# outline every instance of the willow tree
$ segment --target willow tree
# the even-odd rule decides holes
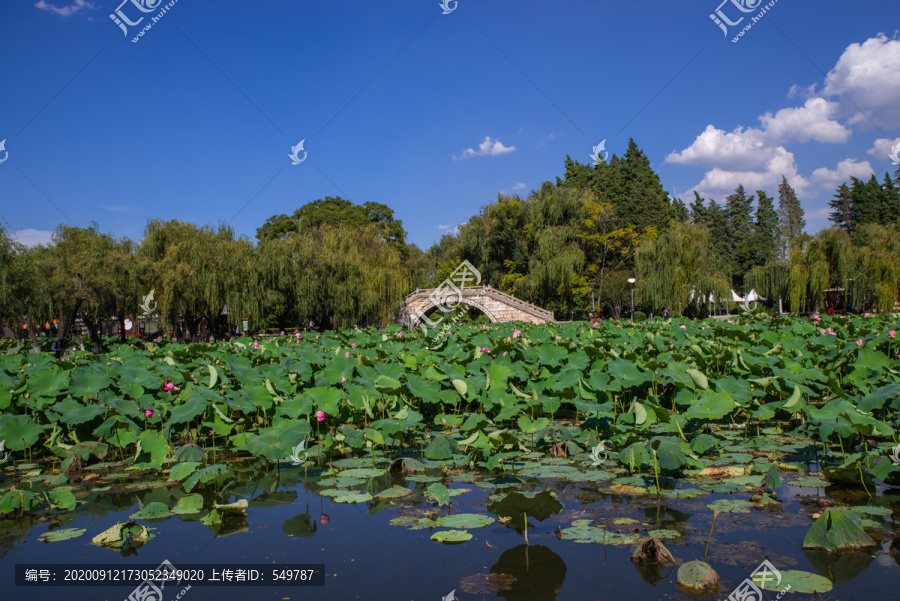
[[[175,332],[183,322],[182,332],[186,338],[197,335],[201,322],[206,319],[212,332],[220,334],[224,326],[223,309],[228,306],[227,324],[234,325],[239,319],[248,319],[257,324],[263,318],[256,262],[253,257],[253,247],[249,240],[236,238],[232,227],[222,224],[217,229],[176,221],[151,220],[146,227],[140,256],[152,266],[145,286],[147,294],[153,289],[160,314]]]
[[[831,274],[829,259],[826,249],[833,251],[840,246],[839,242],[831,237],[827,240],[823,235],[813,236],[806,234],[795,237],[789,254],[790,272],[790,286],[789,290],[792,312],[799,312],[809,310],[817,313],[824,299],[824,292],[830,284]]]
[[[705,305],[707,310],[711,297],[724,298],[730,289],[727,276],[716,265],[710,249],[710,231],[703,225],[674,221],[658,238],[646,237],[636,252],[636,294],[641,305],[656,311],[668,308],[683,313],[687,310],[696,315],[702,314]]]
[[[860,299],[863,308],[891,312],[896,302],[900,283],[900,232],[896,226],[883,226],[875,224],[865,224],[860,226],[856,233],[862,243],[854,254],[855,261],[853,282],[855,299]]]
[[[303,322],[311,320],[325,328],[344,328],[374,324],[383,325],[392,322],[405,294],[409,292],[413,283],[412,270],[403,260],[403,253],[394,245],[384,240],[377,226],[348,227],[323,224],[315,231],[287,236],[280,240],[267,240],[260,243],[257,253],[261,287],[267,291],[266,299],[269,309],[278,314],[279,318]]]

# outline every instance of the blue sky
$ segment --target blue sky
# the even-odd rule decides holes
[[[424,248],[502,193],[522,195],[562,174],[566,154],[587,163],[593,146],[606,139],[606,150],[622,155],[630,137],[644,149],[668,191],[690,201],[692,189],[720,202],[738,183],[776,195],[782,173],[798,190],[811,232],[827,225],[825,206],[840,181],[894,170],[889,154],[900,138],[900,3],[778,0],[735,42],[731,41],[767,4],[758,0],[622,3],[452,0],[445,15],[438,0],[324,1],[259,0],[255,2],[179,0],[135,43],[130,40],[168,4],[157,0],[8,0],[0,5],[0,31],[8,58],[0,63],[0,140],[6,140],[0,166],[0,219],[26,243],[46,240],[59,223],[98,224],[102,231],[138,239],[152,216],[212,225],[224,220],[251,238],[265,219],[326,195],[387,204],[404,223],[411,241]],[[719,10],[734,23],[727,37],[708,15]],[[108,16],[117,10],[134,23],[126,35]],[[292,166],[289,153],[303,139],[306,161]]]

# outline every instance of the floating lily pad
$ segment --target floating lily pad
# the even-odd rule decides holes
[[[684,534],[678,531],[670,529],[655,529],[647,532],[647,536],[658,539],[671,539],[678,538],[684,536]]]
[[[166,518],[172,515],[169,507],[165,504],[158,502],[151,502],[135,513],[131,514],[130,519],[134,520],[143,519],[141,520],[159,519]]]
[[[87,529],[67,528],[46,532],[39,536],[38,540],[42,542],[56,542],[73,539],[81,536],[86,533]]]
[[[149,541],[153,536],[147,527],[142,525],[136,524],[133,520],[125,523],[118,523],[96,536],[92,540],[92,544],[100,546],[105,546],[119,548],[128,545],[140,545]]]
[[[562,539],[571,540],[577,543],[594,543],[614,545],[632,544],[640,540],[641,536],[636,533],[614,533],[597,527],[581,525],[560,530]]]
[[[182,515],[200,512],[203,506],[204,501],[202,495],[194,493],[184,496],[179,499],[175,506],[171,511],[173,513]]]
[[[363,503],[373,499],[372,495],[368,493],[362,493],[354,491],[349,492],[345,491],[342,491],[343,494],[333,497],[334,502],[339,503],[353,504],[358,503]]]
[[[403,527],[412,530],[418,530],[431,528],[435,526],[435,522],[431,519],[412,516],[398,516],[390,520],[391,525]]]
[[[472,538],[472,534],[464,530],[446,530],[444,531],[440,531],[432,534],[431,539],[438,542],[449,543],[456,543],[468,541]]]
[[[478,528],[487,526],[495,522],[494,518],[486,515],[469,513],[462,513],[444,516],[436,520],[437,525],[443,527],[459,529]]]
[[[421,474],[415,474],[407,477],[407,480],[411,481],[424,483],[439,482],[443,479],[439,476],[433,476]]]
[[[775,578],[767,578],[760,580],[754,579],[754,582],[761,588],[768,591],[780,592],[788,587],[791,593],[801,593],[812,594],[823,593],[831,591],[833,587],[832,581],[820,575],[808,572],[795,570],[780,571],[781,580],[779,581]]]
[[[894,512],[889,507],[869,506],[854,506],[849,509],[859,514],[876,515],[890,515]]]
[[[721,581],[718,575],[710,565],[702,561],[694,560],[685,563],[679,567],[677,574],[677,584],[686,588],[696,590],[713,590],[719,587]]]
[[[708,508],[719,513],[749,513],[753,506],[749,501],[730,499],[719,499],[707,505]]]
[[[711,494],[707,491],[696,488],[684,488],[669,490],[663,489],[661,493],[663,497],[690,500]]]
[[[391,499],[404,497],[410,495],[413,491],[408,488],[400,486],[393,486],[390,488],[382,491],[376,494],[375,497],[381,499]]]
[[[384,469],[367,467],[368,468],[353,468],[340,471],[338,476],[354,478],[361,478],[365,479],[377,477],[384,475],[388,472]]]
[[[478,595],[485,595],[494,592],[511,589],[513,585],[517,580],[515,576],[507,574],[489,573],[491,574],[475,574],[467,577],[460,583],[460,589],[468,593]]]
[[[819,478],[811,477],[804,477],[788,482],[790,484],[794,486],[800,487],[819,488],[823,488],[829,485],[828,481]]]

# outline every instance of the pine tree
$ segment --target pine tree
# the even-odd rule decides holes
[[[753,265],[753,250],[751,240],[754,234],[752,218],[752,206],[753,196],[747,196],[742,185],[739,185],[734,194],[727,197],[725,210],[728,222],[727,237],[731,252],[730,262],[732,279],[731,283],[734,288],[741,289],[743,282],[743,276]]]
[[[838,189],[834,197],[828,204],[833,209],[829,216],[829,220],[837,227],[843,228],[848,233],[852,231],[853,223],[853,199],[850,188],[844,182]]]
[[[787,259],[795,241],[803,232],[806,224],[804,217],[804,212],[794,190],[783,175],[782,182],[779,186],[779,206],[778,210],[780,234],[779,245],[779,250],[781,258]]]
[[[880,218],[880,193],[881,189],[876,180],[877,194],[871,184],[874,174],[869,182],[864,182],[856,177],[852,177],[851,193],[853,210],[852,215],[852,230],[858,230],[860,225],[867,223],[878,223]]]
[[[733,255],[728,232],[729,226],[726,211],[721,208],[714,200],[710,200],[709,206],[706,210],[705,219],[701,224],[705,225],[709,229],[710,239],[710,247],[717,265],[724,272],[730,275],[734,273]]]
[[[690,206],[690,221],[695,224],[701,223],[706,224],[707,211],[708,209],[704,206],[705,201],[696,191],[694,192],[695,198],[694,202]]]
[[[881,225],[890,225],[900,222],[900,187],[894,184],[889,174],[885,172],[884,181],[882,185],[882,200]]]
[[[774,200],[762,190],[757,190],[757,204],[754,243],[755,265],[763,265],[777,257],[777,245],[779,233],[778,216],[774,208]]]
[[[668,197],[661,184],[659,177],[653,170],[647,157],[631,138],[624,159],[616,161],[616,156],[610,162],[612,173],[607,197],[601,200],[609,202],[615,207],[617,217],[623,225],[633,225],[642,233],[654,228],[661,230],[668,226],[669,214]]]

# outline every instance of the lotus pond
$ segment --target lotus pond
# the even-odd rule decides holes
[[[325,564],[325,587],[191,587],[182,599],[445,599],[528,599],[725,599],[766,560],[779,571],[779,582],[757,580],[767,599],[784,598],[835,599],[895,598],[900,579],[900,467],[900,347],[897,316],[853,317],[796,318],[583,324],[468,326],[442,336],[391,328],[239,339],[216,344],[116,343],[105,356],[80,351],[61,360],[0,340],[0,578],[6,599],[126,600],[134,586],[57,588],[13,585],[15,564],[171,564],[185,569],[195,564]]]

